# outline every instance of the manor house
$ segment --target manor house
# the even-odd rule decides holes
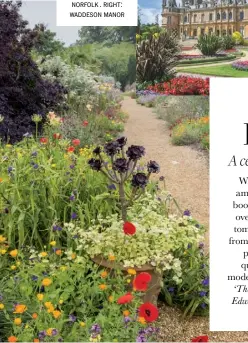
[[[181,38],[195,38],[202,34],[215,34],[219,36],[223,36],[238,31],[241,33],[244,38],[248,38],[248,0],[181,0],[180,5],[174,0],[163,0],[162,11],[162,26],[170,31],[172,30],[176,31]]]

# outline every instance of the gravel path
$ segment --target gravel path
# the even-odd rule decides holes
[[[164,121],[157,119],[152,109],[137,104],[135,100],[127,98],[123,101],[123,108],[129,115],[129,119],[126,125],[125,135],[127,136],[129,144],[143,145],[146,149],[146,156],[148,160],[155,160],[160,164],[161,170],[160,174],[166,177],[167,188],[177,200],[181,209],[190,209],[193,217],[203,224],[208,226],[209,220],[209,180],[208,163],[204,154],[185,146],[173,146],[170,142],[170,133],[166,126]]]
[[[126,97],[123,102],[123,109],[130,115],[126,127],[125,134],[128,139],[129,144],[145,145],[146,151],[146,155],[147,159],[154,159],[161,165],[161,174],[166,177],[168,188],[178,201],[182,208],[191,210],[193,216],[208,227],[209,220],[209,169],[208,162],[205,155],[189,147],[183,146],[173,146],[170,142],[170,133],[165,124],[164,121],[157,119],[152,109],[137,104],[135,100]],[[182,312],[174,307],[169,307],[163,304],[159,306],[160,314],[159,324],[160,326],[159,342],[190,342],[192,338],[202,335],[208,335],[211,342],[248,342],[248,332],[209,332],[209,319],[205,317],[195,317],[188,319],[182,319]]]

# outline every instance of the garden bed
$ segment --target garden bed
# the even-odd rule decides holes
[[[208,76],[212,76],[231,77],[238,77],[243,78],[247,77],[247,72],[245,71],[237,70],[233,68],[231,64],[224,64],[226,65],[212,66],[205,67],[185,68],[181,68],[177,70],[181,72],[179,73],[186,73],[203,75]]]
[[[197,55],[197,57],[196,57],[193,55],[192,59],[189,54],[185,59],[179,59],[177,66],[186,65],[203,64],[212,63],[216,63],[224,61],[233,60],[237,57],[233,54],[228,54],[230,55],[222,55],[210,57],[205,56],[199,57],[202,55]]]

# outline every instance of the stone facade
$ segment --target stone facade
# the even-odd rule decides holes
[[[223,36],[238,31],[241,33],[244,38],[248,38],[248,5],[245,0],[238,2],[230,0],[219,2],[208,1],[202,2],[202,0],[190,0],[186,4],[186,0],[182,0],[182,6],[178,6],[175,0],[163,0],[162,26],[168,30],[175,30],[181,38],[195,38],[202,34],[215,34],[219,36]]]

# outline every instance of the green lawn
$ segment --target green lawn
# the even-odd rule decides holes
[[[238,77],[243,78],[248,77],[248,71],[240,71],[233,68],[229,64],[225,64],[227,65],[224,65],[204,67],[186,68],[187,67],[178,69],[176,70],[181,73],[190,73],[195,74],[210,75],[226,77]]]

